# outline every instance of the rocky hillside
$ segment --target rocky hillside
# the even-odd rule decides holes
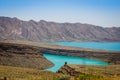
[[[0,17],[0,40],[6,40],[4,39],[11,40],[22,40],[39,41],[120,41],[120,27],[106,28],[105,28],[98,26],[88,24],[74,23],[63,23],[49,22],[42,20],[38,22],[32,20],[28,21],[23,21],[16,18],[2,17]]]
[[[0,65],[10,66],[21,67],[31,68],[38,69],[48,68],[53,66],[53,63],[52,63],[46,59],[46,58],[42,56],[42,53],[40,53],[39,49],[35,47],[21,44],[14,44],[10,43],[12,44],[6,43],[1,43],[0,41]]]

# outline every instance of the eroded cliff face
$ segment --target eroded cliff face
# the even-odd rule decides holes
[[[52,41],[120,41],[120,27],[106,28],[105,28],[98,26],[88,24],[76,23],[63,23],[49,22],[42,20],[38,22],[32,20],[28,21],[23,21],[16,18],[2,17],[0,17],[0,40],[6,40],[4,39],[11,40],[25,40],[42,42],[49,41],[49,42]]]
[[[0,43],[0,65],[10,66],[21,67],[32,68],[39,69],[48,68],[54,66],[52,65],[54,64],[49,61],[44,57],[42,55],[38,48],[36,47],[31,46],[27,45],[14,44],[4,43]]]

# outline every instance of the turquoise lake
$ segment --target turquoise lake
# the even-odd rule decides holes
[[[120,51],[120,42],[54,42],[50,44],[56,44],[66,46],[79,47],[85,48],[98,49],[106,50],[115,51]]]
[[[49,54],[43,54],[46,58],[55,64],[55,66],[51,68],[45,69],[53,72],[56,72],[60,67],[64,65],[65,61],[66,62],[69,64],[79,64],[92,65],[96,65],[107,66],[108,64],[108,63],[97,60],[95,60],[87,58],[74,57],[66,56],[55,55]],[[80,47],[84,48],[99,49],[107,50],[116,51],[120,51],[120,42],[56,42],[52,43],[49,44],[56,44],[66,46]]]
[[[64,65],[65,61],[66,62],[69,64],[79,64],[92,65],[99,65],[104,66],[109,65],[105,62],[99,61],[98,60],[94,60],[86,58],[75,57],[67,56],[54,55],[50,54],[44,54],[45,57],[49,60],[55,64],[55,66],[51,68],[45,69],[53,72],[56,72],[60,67]]]

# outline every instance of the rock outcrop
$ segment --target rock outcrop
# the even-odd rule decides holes
[[[111,77],[113,77],[120,76],[120,67],[119,69],[120,65],[115,65],[101,66],[86,65],[82,65],[70,64],[66,64],[68,65],[63,65],[57,72],[57,73],[66,74],[72,76],[76,76],[88,74],[93,74],[93,75],[97,74],[106,76]]]
[[[53,41],[120,41],[120,27],[106,28],[105,28],[98,26],[88,24],[76,23],[63,23],[49,22],[42,20],[38,22],[32,20],[28,21],[23,21],[16,18],[2,17],[0,17],[0,40],[23,40],[36,41],[38,42],[43,41],[41,42],[50,41],[48,42]]]
[[[60,73],[65,74],[72,76],[75,76],[80,74],[80,71],[75,70],[75,68],[70,67],[70,66],[66,64],[60,68],[56,73]],[[81,74],[83,74],[82,72]]]
[[[30,45],[17,44],[1,43],[0,44],[0,65],[10,66],[21,67],[31,68],[38,69],[48,68],[54,66],[52,65],[54,64],[49,61],[43,56],[42,55],[38,48],[37,47],[29,46]]]

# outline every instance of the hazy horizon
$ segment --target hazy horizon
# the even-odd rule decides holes
[[[0,16],[11,17],[16,17],[19,19],[27,21],[32,20],[38,21],[40,20],[51,21],[61,23],[67,22],[72,23],[84,23],[91,24],[104,27],[120,27],[120,4],[120,0],[0,0],[0,7],[1,13],[0,11]]]

